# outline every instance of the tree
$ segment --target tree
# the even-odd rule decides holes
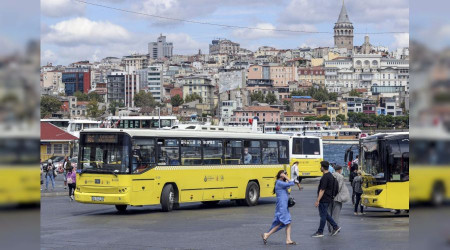
[[[192,94],[186,96],[185,101],[185,103],[187,103],[197,100],[199,100],[199,103],[202,103],[202,97],[196,93],[192,93]]]
[[[135,94],[134,98],[134,102],[136,107],[156,107],[157,105],[157,104],[152,95],[150,92],[146,92],[142,90],[139,93]]]
[[[99,109],[98,101],[94,99],[95,100],[90,101],[87,106],[87,113],[89,117],[94,118],[99,118],[103,113],[103,111]]]
[[[286,110],[289,111],[290,111],[291,106],[290,108],[290,102],[286,100],[284,100],[283,102],[284,103],[282,104],[286,106]]]
[[[255,92],[251,93],[250,97],[251,101],[252,102],[256,101],[260,103],[264,103],[265,102],[265,98],[264,94],[260,91]]]
[[[111,114],[114,115],[115,115],[117,108],[118,107],[123,107],[125,106],[123,102],[113,101],[111,102],[110,103],[108,109]]]
[[[265,102],[269,104],[273,104],[276,103],[277,99],[275,95],[276,94],[270,93],[268,93],[265,97]]]
[[[77,99],[77,101],[88,101],[89,99],[88,100],[88,95],[79,91],[76,91],[74,94],[74,95]]]
[[[87,95],[89,101],[96,100],[99,102],[104,102],[104,101],[103,97],[99,95],[99,94],[95,92],[92,92]]]
[[[315,116],[308,116],[304,118],[304,121],[318,121],[318,118]]]
[[[62,103],[55,97],[46,95],[41,97],[41,103],[40,107],[41,113],[41,118],[42,118],[48,115],[56,112],[60,110]]]
[[[353,96],[360,97],[362,96],[361,93],[354,89],[353,89],[349,92],[349,96]]]
[[[173,107],[177,107],[183,104],[183,102],[184,102],[182,97],[181,96],[177,94],[178,95],[173,96],[171,99],[171,103]]]
[[[320,117],[318,117],[319,122],[320,121],[330,121],[331,119],[328,115],[324,115]]]
[[[346,119],[345,115],[341,114],[338,114],[336,117],[336,121],[338,122],[342,122],[346,120]]]

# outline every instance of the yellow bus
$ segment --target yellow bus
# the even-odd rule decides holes
[[[0,206],[40,204],[40,182],[39,155],[39,137],[36,136],[39,131],[30,129],[21,131],[16,130],[3,132],[0,136]]]
[[[411,145],[412,157],[411,174],[412,180],[410,188],[410,200],[412,203],[419,202],[426,202],[436,206],[440,205],[450,198],[450,133],[439,127],[431,128],[419,128],[411,135]]]
[[[359,166],[363,173],[363,192],[361,199],[364,206],[370,207],[387,208],[395,210],[409,210],[409,132],[401,132],[399,133],[385,133],[373,135],[360,140]]]
[[[319,177],[323,175],[321,168],[320,163],[323,159],[323,145],[321,137],[309,136],[292,136],[290,141],[291,155],[291,159],[290,163],[291,167],[294,162],[298,162],[299,174],[300,179],[305,178]]]
[[[272,197],[276,173],[283,168],[289,173],[289,136],[257,133],[243,133],[170,130],[151,130],[103,129],[84,130],[80,135],[77,177],[77,187],[75,193],[75,200],[82,203],[106,204],[115,205],[118,211],[125,211],[128,206],[161,205],[163,211],[170,211],[185,202],[202,202],[208,204],[215,204],[222,200],[235,200],[240,204],[251,206],[257,205],[259,197]]]

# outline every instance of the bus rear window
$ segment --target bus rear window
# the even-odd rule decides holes
[[[318,138],[294,138],[293,141],[293,148],[292,150],[293,154],[304,155],[320,155],[320,142]]]

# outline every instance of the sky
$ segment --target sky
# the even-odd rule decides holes
[[[251,30],[239,28],[228,28],[176,21],[140,15],[89,5],[73,0],[41,0],[41,64],[46,65],[49,61],[55,65],[64,65],[81,60],[98,61],[107,56],[121,57],[133,53],[148,53],[148,43],[155,41],[160,34],[166,35],[169,42],[174,42],[174,54],[196,54],[200,48],[203,53],[208,53],[208,46],[213,38],[225,38],[240,43],[241,47],[255,51],[259,46],[271,46],[281,49],[291,49],[301,47],[333,46],[333,27],[338,18],[342,4],[342,0],[256,0],[252,1],[232,0],[81,0],[89,2],[126,10],[160,16],[221,24],[270,29],[281,29],[330,32],[325,34],[311,33],[286,32],[267,30]],[[364,42],[364,33],[391,32],[409,32],[409,0],[344,0],[350,20],[353,24],[355,33],[354,44],[359,46]],[[387,46],[391,50],[409,45],[409,33],[401,34],[370,34],[370,44]]]

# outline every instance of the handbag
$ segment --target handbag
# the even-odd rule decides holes
[[[295,199],[294,198],[290,196],[288,200],[288,207],[293,207],[296,203]]]
[[[67,178],[67,183],[69,184],[73,184],[73,180],[71,176]]]

